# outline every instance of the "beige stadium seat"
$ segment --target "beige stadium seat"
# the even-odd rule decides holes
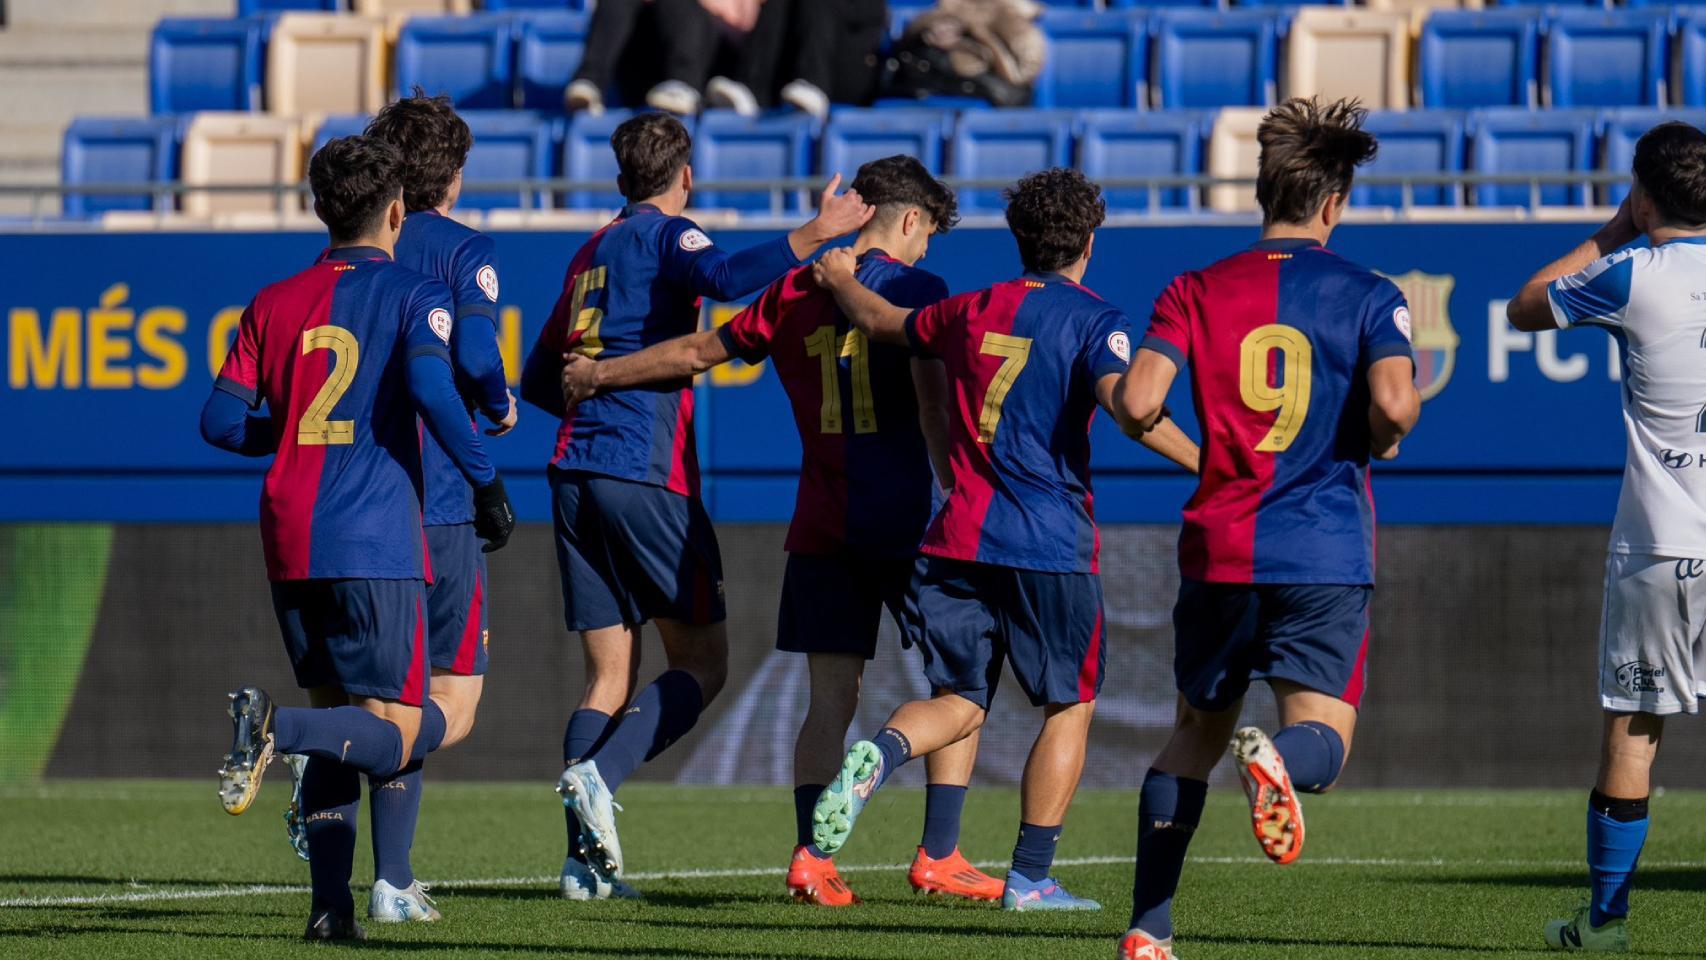
[[[1223,178],[1238,177],[1254,178],[1257,172],[1260,149],[1256,137],[1257,128],[1267,109],[1259,107],[1222,108],[1216,117],[1209,140],[1208,172],[1211,176]],[[1208,201],[1210,209],[1219,212],[1245,212],[1257,209],[1253,184],[1210,187]]]
[[[1410,18],[1406,14],[1345,8],[1307,7],[1298,11],[1290,27],[1285,96],[1319,95],[1328,100],[1355,96],[1369,109],[1407,109],[1410,103],[1410,66],[1411,34]]]
[[[353,0],[352,6],[355,13],[370,16],[388,16],[398,14],[419,15],[466,14],[472,11],[472,0]]]
[[[303,177],[300,133],[295,119],[238,112],[207,112],[196,114],[185,134],[181,160],[182,179],[186,185],[298,183]],[[185,193],[182,210],[188,215],[204,217],[254,211],[269,212],[278,209],[279,199],[271,192],[189,192]],[[285,205],[301,208],[293,197]]]
[[[266,101],[270,113],[291,116],[315,113],[344,114],[373,113],[384,105],[387,82],[387,50],[385,26],[382,20],[338,14],[290,13],[279,16],[273,28],[267,54]]]

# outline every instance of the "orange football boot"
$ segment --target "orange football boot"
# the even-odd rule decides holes
[[[796,901],[830,907],[845,907],[860,904],[860,900],[840,877],[832,858],[819,858],[812,855],[803,845],[795,849],[786,880],[787,887]]]
[[[1267,735],[1254,726],[1237,730],[1232,743],[1240,777],[1251,806],[1253,832],[1265,855],[1276,864],[1287,865],[1299,859],[1304,841],[1304,822],[1300,803],[1282,758]]]
[[[909,881],[914,890],[919,893],[960,897],[973,900],[999,901],[1003,898],[1004,882],[982,872],[965,859],[957,847],[948,857],[937,859],[930,858],[921,845],[909,870]]]
[[[1142,930],[1134,928],[1125,935],[1121,942],[1117,954],[1118,960],[1176,960],[1171,948],[1172,938],[1156,940]]]

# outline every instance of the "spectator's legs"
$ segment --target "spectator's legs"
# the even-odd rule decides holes
[[[653,108],[679,114],[697,113],[700,103],[700,94],[708,80],[719,49],[722,33],[712,16],[695,0],[655,0],[654,6],[664,69],[664,80],[647,93],[646,103]]]
[[[577,81],[587,80],[601,89],[608,88],[615,80],[617,63],[628,45],[645,4],[643,0],[601,0],[592,16],[582,61],[573,78]]]

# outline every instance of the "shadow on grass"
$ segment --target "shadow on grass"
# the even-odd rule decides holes
[[[1529,955],[1547,953],[1538,946],[1503,946],[1470,945],[1412,941],[1381,941],[1357,940],[1327,937],[1315,938],[1310,937],[1190,935],[1187,943],[1210,943],[1229,946],[1260,945],[1275,948],[1344,948],[1371,952],[1393,950],[1428,952],[1456,955]],[[1639,955],[1654,957],[1700,957],[1699,953],[1642,950]]]
[[[1438,885],[1519,886],[1586,890],[1588,885],[1586,863],[1579,869],[1551,869],[1448,876],[1431,875],[1405,878],[1407,883],[1425,883]],[[1659,867],[1639,867],[1633,881],[1635,889],[1693,893],[1706,892],[1706,869],[1690,867]]]
[[[0,888],[13,884],[45,884],[123,886],[127,888],[124,892],[135,892],[144,887],[215,887],[244,885],[227,879],[170,878],[52,874],[34,874],[0,873]],[[275,885],[278,881],[251,881],[258,885]]]

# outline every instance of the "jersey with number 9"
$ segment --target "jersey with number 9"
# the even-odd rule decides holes
[[[421,493],[421,443],[416,409],[406,382],[408,360],[424,353],[447,355],[454,305],[447,286],[392,262],[382,251],[366,248],[332,249],[308,270],[261,290],[242,315],[235,341],[215,385],[257,408],[265,401],[278,439],[277,453],[266,474],[261,499],[261,529],[270,580],[276,581],[325,578],[414,579],[424,574]]]
[[[1159,352],[1190,373],[1194,404],[1203,432],[1200,486],[1185,508],[1180,554],[1181,574],[1194,580],[1225,583],[1372,584],[1374,579],[1374,515],[1368,473],[1370,455],[1368,367],[1383,358],[1411,356],[1408,308],[1395,285],[1308,240],[1267,240],[1202,270],[1180,275],[1158,298],[1143,348]]]

